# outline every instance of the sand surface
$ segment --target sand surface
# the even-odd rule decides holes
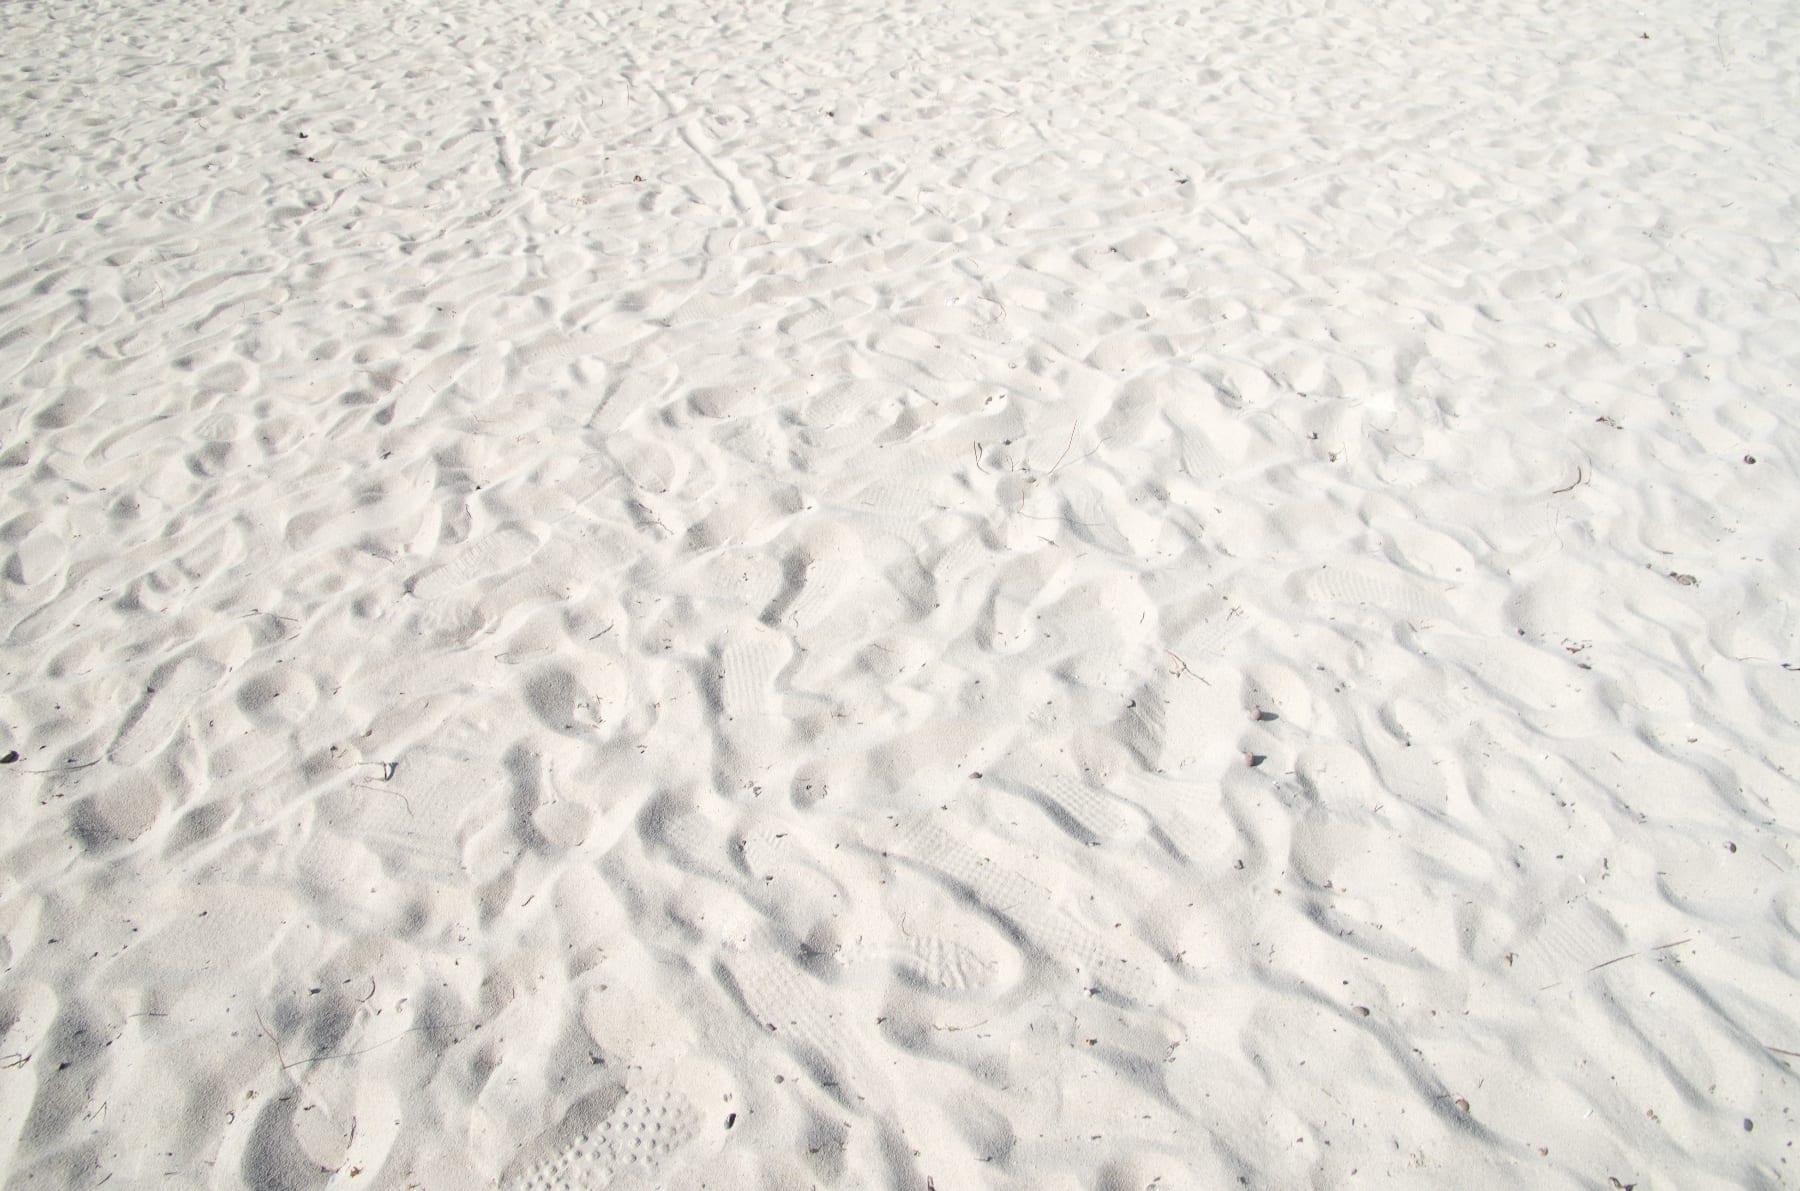
[[[1798,1187],[1800,1015],[1800,8],[1786,2],[886,2],[12,2],[0,7],[0,987],[0,1165],[8,1187],[973,1189]]]

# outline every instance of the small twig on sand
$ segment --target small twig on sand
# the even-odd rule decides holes
[[[279,1066],[284,1072],[288,1066],[284,1059],[278,1040],[268,1027],[261,1014],[259,1009],[254,1009],[255,1016],[263,1033],[270,1041],[276,1053]]]
[[[1072,424],[1068,440],[1062,453],[1058,458],[1057,462],[1050,468],[1048,474],[1052,474],[1059,469],[1072,446],[1076,431],[1076,426]]]
[[[283,1072],[293,1067],[326,1061],[360,1056],[390,1044],[409,1034],[421,1032],[435,1032],[460,1028],[456,1025],[433,1026],[423,1025],[410,1028],[384,1040],[359,1049],[343,1052],[322,1054],[283,1064]]]
[[[1590,973],[1634,957],[1639,954],[1634,952],[1608,960],[1587,969],[1587,972]]]
[[[1626,960],[1636,957],[1646,952],[1633,952],[1610,959],[1587,969],[1588,974]],[[1650,953],[1665,950],[1693,942],[1691,937],[1686,937],[1669,943],[1658,945],[1649,949]]]
[[[1578,465],[1577,470],[1577,476],[1575,480],[1567,486],[1553,490],[1553,494],[1563,494],[1571,491],[1587,479],[1587,476],[1583,469]]]
[[[982,1021],[962,1026],[949,1026],[934,1024],[932,1028],[940,1031],[953,1033],[977,1028],[987,1024],[990,1019],[983,1019]]]
[[[353,783],[353,787],[368,790],[372,792],[390,794],[400,799],[406,807],[408,816],[413,817],[413,809],[408,798],[398,790],[386,789],[364,783]]]
[[[1109,440],[1111,436],[1103,436],[1092,449],[1070,461],[1072,463],[1079,463],[1097,453]],[[1064,464],[1059,460],[1058,464],[1046,475],[1053,475]]]
[[[1009,507],[1009,511],[1015,515],[1027,519],[1045,521],[1055,521],[1078,527],[1102,528],[1107,524],[1103,522],[1080,521],[1065,515],[1040,515],[1024,513],[1021,505],[1016,507]]]
[[[637,514],[644,525],[654,525],[672,536],[673,532],[645,503],[639,500],[632,500],[628,502],[628,507]]]
[[[1192,671],[1191,667],[1182,659],[1172,651],[1165,648],[1164,652],[1175,661],[1180,668],[1175,672],[1175,676],[1179,677],[1184,675],[1196,678],[1204,684],[1210,686],[1210,682],[1200,675]]]
[[[100,763],[100,757],[95,760],[77,763],[71,759],[70,763],[60,767],[48,769],[26,769],[15,771],[21,773],[33,775],[52,775],[77,771],[92,767]]]

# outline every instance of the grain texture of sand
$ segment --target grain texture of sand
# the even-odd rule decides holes
[[[542,1189],[1771,1188],[1800,1186],[1800,801],[1800,9],[1790,4],[1045,0],[747,3],[413,0],[22,0],[0,7],[0,1161],[5,1187]]]

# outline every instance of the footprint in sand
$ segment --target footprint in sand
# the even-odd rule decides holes
[[[528,1148],[500,1184],[504,1191],[628,1191],[661,1187],[685,1172],[704,1170],[727,1135],[734,1115],[735,1087],[712,1063],[686,1059],[665,1072],[648,1074],[643,1080],[578,1100],[559,1123]]]
[[[158,673],[146,690],[145,695],[131,713],[108,753],[109,760],[121,765],[135,765],[147,759],[166,745],[202,696],[216,685],[225,672],[224,667],[208,659],[187,656],[178,660],[169,668]]]
[[[1396,567],[1351,563],[1313,568],[1296,573],[1289,581],[1294,594],[1311,605],[1370,607],[1418,621],[1447,618],[1452,610],[1442,593],[1426,583],[1414,580]]]
[[[1100,788],[1067,771],[1047,757],[1034,756],[1029,749],[1012,755],[989,773],[995,785],[1035,803],[1056,825],[1080,843],[1092,847],[1126,844],[1144,835],[1150,825],[1142,812]]]
[[[791,643],[777,633],[748,631],[735,636],[720,649],[721,697],[725,714],[735,720],[773,715],[778,709],[779,696],[775,690],[775,677],[791,655]]]
[[[458,729],[449,729],[446,742],[414,747],[391,764],[367,762],[358,767],[358,780],[330,796],[326,804],[332,828],[376,855],[385,870],[397,879],[423,884],[465,876],[463,849],[467,836],[500,807],[507,787],[496,764],[465,738],[457,742]]]
[[[1069,568],[1060,551],[1044,551],[1009,562],[998,571],[977,629],[977,639],[984,649],[996,653],[1009,654],[1021,652],[1040,640],[1043,634],[1036,624],[1036,615],[1059,595],[1066,584]]]
[[[916,985],[934,990],[961,992],[989,987],[997,965],[986,954],[955,939],[931,933],[910,941],[909,954],[900,961],[898,968],[902,975]]]
[[[801,842],[805,824],[776,816],[751,814],[741,822],[734,833],[737,864],[749,879],[746,899],[766,906],[772,915],[793,914],[797,909],[802,917],[849,910],[852,899],[852,881],[840,866],[830,864],[832,853],[817,856]]]
[[[66,573],[68,560],[68,546],[62,535],[47,525],[40,525],[30,531],[16,545],[0,571],[8,581],[27,587],[36,586]]]
[[[766,551],[760,549],[723,547],[707,554],[682,571],[680,586],[695,597],[716,600],[735,608],[758,608],[766,606],[781,589],[783,578],[781,565]]]
[[[748,879],[741,888],[745,901],[784,929],[818,970],[840,972],[853,981],[882,970],[925,992],[962,999],[993,994],[1017,981],[1023,970],[1022,958],[997,927],[931,883],[898,880],[896,892],[879,906],[868,897],[882,879],[878,860],[859,848],[809,847],[807,826],[801,818],[757,812],[744,816],[731,835],[736,866]]]
[[[807,527],[792,548],[783,553],[781,564],[782,586],[762,613],[762,622],[773,627],[812,628],[820,624],[837,603],[868,577],[861,542],[849,528],[837,522],[826,522]]]
[[[467,544],[455,558],[446,564],[426,570],[413,580],[410,586],[411,593],[421,599],[435,600],[470,582],[504,571],[514,570],[528,560],[538,547],[539,539],[519,526],[503,526]]]
[[[990,1003],[1000,999],[1024,977],[1024,957],[996,925],[934,888],[930,898],[903,897],[889,906],[895,940],[889,955],[894,971],[904,982],[941,998]]]
[[[761,945],[721,960],[716,972],[732,990],[755,1023],[783,1044],[820,1085],[848,1105],[862,1101],[891,1102],[882,1080],[845,1013],[854,1001],[846,997],[822,997],[820,983],[774,952],[771,946]]]
[[[773,765],[781,754],[781,746],[789,730],[782,712],[782,684],[777,680],[795,655],[792,642],[783,634],[757,622],[746,622],[727,631],[715,645],[706,680],[721,713],[715,726],[721,742],[739,757],[758,765]]]
[[[1147,950],[1108,940],[1056,907],[1052,892],[1006,866],[1003,860],[989,859],[935,824],[920,820],[902,830],[891,851],[964,891],[983,910],[1014,929],[1048,957],[1066,966],[1093,986],[1129,1002],[1155,1004],[1166,988],[1162,964]],[[1005,849],[994,849],[996,855],[1005,856]]]

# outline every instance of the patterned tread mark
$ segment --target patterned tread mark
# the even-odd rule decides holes
[[[1066,774],[1058,774],[1044,779],[1039,789],[1042,798],[1054,808],[1058,817],[1074,828],[1079,839],[1092,845],[1115,844],[1128,841],[1138,835],[1142,824],[1138,818],[1130,814],[1119,800],[1110,794]]]
[[[741,608],[757,608],[767,605],[781,588],[782,574],[780,566],[765,550],[727,549],[716,552],[694,566],[689,573],[685,584],[695,595],[719,600]]]
[[[1625,933],[1604,910],[1586,900],[1572,900],[1542,909],[1518,934],[1512,948],[1516,954],[1515,967],[1546,985],[1580,976],[1597,964],[1631,948],[1627,945]]]
[[[721,964],[756,1024],[779,1040],[811,1071],[818,1083],[847,1102],[867,1099],[881,1091],[881,1081],[861,1045],[843,1024],[841,1009],[835,1012],[820,997],[815,982],[790,963],[770,953],[766,942],[760,950],[745,950]]]
[[[1200,667],[1214,654],[1220,652],[1248,627],[1250,618],[1243,607],[1228,595],[1208,591],[1168,616],[1168,621],[1177,631],[1173,644],[1187,663]]]
[[[966,943],[941,934],[920,934],[908,939],[908,953],[899,964],[901,972],[917,984],[945,991],[962,992],[988,989],[997,983],[1000,967],[998,961]]]
[[[1442,595],[1427,585],[1413,580],[1396,568],[1357,564],[1315,567],[1298,573],[1293,580],[1296,592],[1309,601],[1374,607],[1398,615],[1423,619],[1449,616],[1452,610]]]
[[[673,862],[687,871],[717,879],[727,884],[733,883],[733,878],[725,864],[726,846],[724,837],[718,826],[706,815],[690,806],[671,809],[653,816],[646,825],[649,836],[668,851]]]
[[[1162,993],[1161,970],[1151,961],[1132,957],[1055,907],[1051,893],[1036,883],[985,858],[935,825],[922,821],[905,830],[897,847],[901,854],[961,886],[990,911],[1015,925],[1039,950],[1064,961],[1097,986],[1128,1001],[1153,1003]]]
[[[818,427],[832,426],[849,417],[880,406],[885,402],[897,407],[904,398],[905,388],[892,382],[873,380],[850,380],[839,383],[811,398],[804,407],[803,418],[807,425]]]
[[[641,1089],[629,1089],[606,1117],[556,1152],[528,1168],[521,1176],[504,1184],[512,1191],[597,1191],[602,1188],[622,1189],[656,1186],[677,1168],[683,1151],[702,1131],[702,1111],[680,1091],[660,1082]]]
[[[1165,805],[1156,810],[1154,833],[1159,842],[1182,864],[1208,874],[1224,870],[1232,864],[1243,847],[1243,841],[1226,815],[1207,815],[1206,824],[1177,805]]]
[[[1092,846],[1121,842],[1141,834],[1144,824],[1140,816],[1133,816],[1122,801],[1069,772],[1069,763],[1032,747],[1013,753],[991,771],[996,784],[1036,803],[1064,830],[1083,845]],[[1139,696],[1139,709],[1160,705],[1159,698]]]
[[[443,354],[424,365],[398,386],[392,400],[393,422],[403,424],[426,412],[441,393],[450,388],[475,361],[475,353],[467,349],[458,349]]]
[[[361,770],[366,776],[344,794],[355,798],[344,829],[376,855],[394,876],[418,880],[454,878],[464,874],[462,826],[483,803],[491,802],[503,786],[497,769],[462,751],[430,746],[408,751],[388,781],[379,781],[380,771],[370,766]]]
[[[797,592],[781,617],[782,621],[790,626],[813,628],[822,622],[826,616],[864,577],[859,565],[838,557],[824,557],[805,562]]]
[[[721,645],[719,651],[720,697],[726,716],[735,721],[772,715],[779,711],[779,696],[775,689],[776,677],[791,655],[792,645],[779,634],[760,625],[732,632]]]
[[[767,817],[741,826],[734,841],[740,863],[751,880],[746,898],[763,907],[774,918],[803,933],[827,919],[845,914],[851,907],[850,885],[830,863],[838,854],[825,845],[816,851],[805,842],[793,824]]]
[[[420,575],[411,586],[412,594],[423,599],[436,599],[469,582],[503,571],[515,569],[531,557],[540,543],[532,534],[516,526],[497,528],[465,546],[455,559]]]

